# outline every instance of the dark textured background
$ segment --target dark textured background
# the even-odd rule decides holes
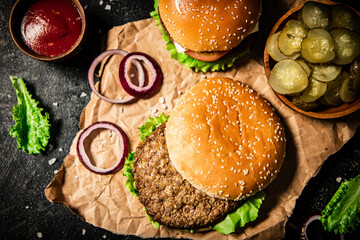
[[[59,63],[48,63],[34,60],[21,53],[15,46],[11,39],[8,27],[8,21],[11,9],[16,0],[3,0],[0,5],[0,79],[1,83],[0,104],[0,239],[38,239],[37,233],[41,232],[43,239],[140,239],[134,236],[115,235],[103,229],[93,227],[61,205],[50,203],[44,195],[44,189],[54,176],[54,170],[59,169],[76,133],[79,129],[78,124],[81,112],[89,100],[91,91],[87,81],[87,71],[91,62],[100,52],[101,38],[112,27],[132,21],[148,18],[153,6],[152,0],[94,0],[82,1],[86,14],[88,27],[87,38],[82,50],[77,56],[65,62]],[[320,212],[325,206],[340,184],[335,180],[339,177],[348,179],[360,173],[360,134],[358,130],[355,136],[337,153],[329,157],[319,174],[310,182],[297,202],[294,212],[286,228],[286,239],[298,239],[298,234],[296,230],[309,215]],[[18,149],[16,141],[7,135],[13,125],[11,114],[12,106],[17,104],[15,92],[12,87],[9,78],[10,74],[21,77],[27,82],[27,87],[36,99],[40,101],[40,106],[51,115],[51,137],[49,145],[43,153],[36,155],[29,155]],[[282,14],[290,7],[281,1],[275,1],[263,0],[263,16],[260,23],[261,31],[257,36],[256,46],[252,54],[256,59],[261,59],[266,37],[271,27]],[[336,236],[320,234],[313,239],[340,239]],[[349,235],[344,239],[359,239],[360,233],[358,228],[353,234]],[[48,161],[52,158],[57,158],[55,164],[49,166]],[[355,7],[356,1],[349,0],[344,2]],[[105,10],[105,5],[111,5],[111,10]],[[88,95],[81,98],[83,92]],[[319,227],[316,232],[320,231]]]

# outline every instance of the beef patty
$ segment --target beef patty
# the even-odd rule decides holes
[[[166,144],[165,131],[165,123],[160,126],[148,137],[144,141],[140,143],[136,150],[134,160],[134,164],[132,169],[138,192],[140,202],[145,206],[147,214],[151,216],[153,220],[170,227],[177,228],[195,228],[206,227],[222,220],[228,212],[238,206],[238,202],[224,200],[208,196],[192,186],[188,181],[184,179],[171,164]]]

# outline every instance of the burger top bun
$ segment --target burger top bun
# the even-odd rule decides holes
[[[168,32],[173,39],[185,49],[199,52],[210,51],[220,51],[229,50],[237,46],[254,28],[260,16],[261,8],[261,0],[216,0],[212,1],[190,0],[179,0],[173,1],[163,0],[159,0],[159,15]]]
[[[267,186],[276,176],[282,164],[285,153],[286,142],[284,129],[275,111],[268,102],[256,92],[242,83],[226,78],[217,77],[203,80],[183,95],[171,113],[166,128],[166,138],[170,159],[177,171],[195,187],[211,196],[232,200],[239,200],[254,194]]]

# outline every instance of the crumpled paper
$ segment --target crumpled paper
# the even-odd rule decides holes
[[[106,229],[114,233],[137,235],[143,237],[165,237],[199,239],[279,239],[284,237],[284,226],[294,207],[296,200],[307,183],[318,171],[328,156],[336,152],[353,136],[360,121],[358,112],[343,118],[332,120],[321,120],[313,119],[295,112],[282,103],[276,96],[268,84],[262,63],[246,56],[231,71],[215,73],[196,73],[186,68],[171,58],[165,47],[160,30],[156,27],[153,19],[147,19],[112,28],[107,35],[105,45],[106,49],[122,49],[130,52],[139,51],[144,52],[153,57],[160,65],[164,75],[163,84],[159,92],[149,99],[142,99],[127,105],[112,104],[100,99],[94,94],[81,115],[79,126],[83,129],[95,122],[106,121],[114,123],[121,127],[129,138],[131,150],[135,149],[139,141],[137,127],[143,124],[146,118],[163,112],[170,112],[181,95],[198,82],[205,77],[222,76],[231,78],[247,84],[260,93],[273,105],[281,117],[286,128],[287,142],[287,153],[281,170],[277,177],[265,191],[267,196],[260,210],[259,218],[235,234],[223,235],[214,231],[207,231],[199,233],[191,233],[162,226],[157,229],[149,222],[138,199],[132,196],[124,185],[126,178],[122,176],[122,170],[114,174],[100,175],[92,173],[81,164],[76,153],[76,143],[81,130],[74,139],[70,151],[61,167],[45,190],[46,197],[52,202],[60,203],[92,225]],[[99,130],[92,134],[91,140],[85,142],[87,151],[97,166],[108,167],[114,163],[118,154],[119,138],[109,130]],[[104,96],[115,98],[125,96],[118,79],[118,67],[121,57],[115,55],[104,62],[100,70],[101,82],[97,86]],[[158,101],[162,96],[165,101],[165,105]]]

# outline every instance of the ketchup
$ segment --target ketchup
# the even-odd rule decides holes
[[[69,50],[76,42],[80,36],[82,25],[82,20],[79,12],[76,6],[70,0],[39,0],[30,7],[23,18],[21,28],[22,37],[25,43],[29,48],[29,49],[38,54],[44,56],[57,56]]]

